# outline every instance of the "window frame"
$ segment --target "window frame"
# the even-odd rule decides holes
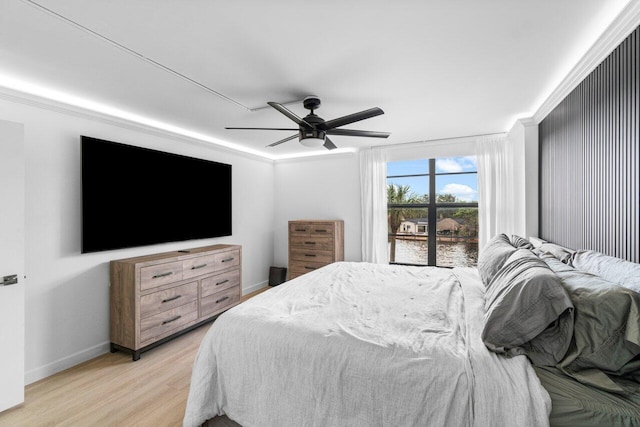
[[[427,264],[412,264],[399,262],[395,261],[391,264],[403,265],[430,266],[436,266],[437,256],[437,209],[442,208],[478,208],[479,202],[437,202],[436,177],[442,175],[453,175],[470,174],[475,173],[477,177],[477,170],[472,172],[436,172],[436,162],[437,158],[428,158],[429,164],[428,173],[420,174],[394,175],[387,175],[385,179],[394,178],[419,177],[428,177],[429,181],[429,203],[409,203],[405,204],[391,203],[387,203],[387,213],[389,209],[398,208],[427,208],[428,227],[427,232]]]

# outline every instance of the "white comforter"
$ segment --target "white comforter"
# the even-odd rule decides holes
[[[184,427],[196,427],[214,416],[225,414],[244,427],[361,426],[547,426],[551,406],[549,398],[524,355],[506,359],[488,351],[480,339],[484,310],[484,290],[475,269],[394,266],[363,263],[338,262],[309,273],[260,294],[226,312],[216,320],[203,340],[194,364],[184,423]]]

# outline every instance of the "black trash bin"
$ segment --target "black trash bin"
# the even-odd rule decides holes
[[[271,266],[269,273],[269,283],[268,281],[269,286],[275,286],[280,284],[286,281],[286,275],[287,269],[283,267],[275,267]]]

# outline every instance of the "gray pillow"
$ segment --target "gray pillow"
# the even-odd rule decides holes
[[[541,255],[542,254],[549,254],[566,264],[570,263],[573,255],[576,251],[572,249],[567,248],[557,244],[547,242],[540,245],[534,249],[534,253]]]
[[[556,272],[560,278],[572,301],[575,308],[574,319],[574,336],[567,353],[556,366],[566,374],[583,383],[612,392],[621,393],[632,393],[640,391],[640,294],[587,272],[565,268]]]
[[[575,268],[601,277],[605,280],[618,284],[628,289],[634,290],[636,292],[640,292],[640,264],[631,262],[595,251],[591,250],[578,250],[573,255],[571,261],[571,265]]]
[[[478,258],[477,266],[479,274],[485,286],[489,286],[489,284],[494,275],[499,271],[506,261],[517,249],[511,243],[509,238],[506,234],[502,233],[495,236],[489,241],[485,247],[481,249]]]
[[[517,248],[532,249],[534,247],[530,241],[520,236],[516,235],[511,235],[510,240],[510,242],[513,246]]]
[[[541,366],[553,366],[563,358],[570,344],[573,330],[573,305],[559,278],[544,262],[527,249],[519,249],[508,258],[500,270],[495,274],[486,291],[484,325],[482,336],[485,345],[492,351],[510,356],[526,354],[533,364]]]

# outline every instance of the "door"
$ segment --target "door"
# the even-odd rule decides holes
[[[24,304],[24,231],[25,219],[24,196],[24,164],[23,125],[0,120],[0,412],[24,402],[25,311]]]

